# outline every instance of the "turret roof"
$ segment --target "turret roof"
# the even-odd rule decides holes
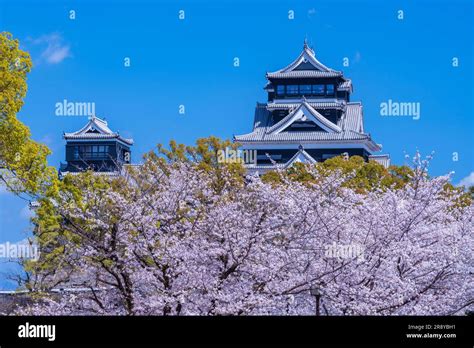
[[[133,139],[122,138],[118,132],[114,132],[108,127],[108,123],[104,120],[94,115],[89,117],[89,121],[86,125],[76,132],[64,133],[64,139],[69,140],[78,140],[91,139],[95,140],[100,139],[117,139],[129,145],[133,145]]]

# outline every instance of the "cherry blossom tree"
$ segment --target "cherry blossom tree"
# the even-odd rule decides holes
[[[295,181],[281,172],[279,184],[263,182],[258,176],[248,176],[245,182],[234,179],[234,171],[219,168],[219,186],[214,170],[206,170],[189,161],[177,160],[167,163],[150,157],[145,165],[119,179],[120,185],[100,187],[90,185],[82,189],[79,199],[59,195],[54,206],[58,213],[61,232],[53,240],[62,246],[60,261],[54,271],[36,271],[42,279],[32,290],[42,290],[79,280],[84,291],[52,296],[19,311],[23,314],[201,315],[312,315],[316,304],[309,291],[312,286],[321,290],[322,315],[439,315],[462,314],[473,307],[474,295],[472,287],[473,209],[472,204],[458,204],[462,192],[445,189],[450,176],[428,178],[426,164],[417,154],[413,174],[405,186],[382,187],[360,193],[343,184],[353,177],[338,170],[324,176],[315,166],[306,169],[315,180],[304,182]]]

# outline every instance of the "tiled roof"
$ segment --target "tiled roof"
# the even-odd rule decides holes
[[[323,131],[281,132],[275,133],[276,125],[283,126],[282,121],[287,120],[288,116],[278,123],[274,125],[271,124],[271,113],[266,109],[265,104],[257,104],[255,115],[254,130],[247,134],[234,136],[235,141],[243,143],[250,143],[267,142],[276,143],[280,142],[285,143],[291,143],[314,142],[327,143],[336,142],[343,143],[353,141],[367,143],[375,151],[380,151],[380,145],[376,144],[371,138],[369,134],[364,133],[362,107],[361,103],[347,103],[345,111],[342,116],[338,121],[337,126],[341,131],[329,132]]]
[[[249,173],[252,174],[259,172],[264,173],[271,170],[286,169],[292,166],[295,162],[304,163],[308,163],[313,164],[318,162],[301,147],[295,154],[292,158],[285,163],[263,164],[246,164],[245,166]]]
[[[307,70],[296,70],[298,71],[266,73],[266,78],[304,78],[333,77],[337,77],[342,76],[342,72],[330,71]]]
[[[336,132],[340,132],[341,128],[337,125],[333,123],[323,116],[313,108],[304,100],[303,100],[297,108],[292,111],[285,117],[281,120],[269,128],[268,127],[267,133],[278,133],[282,131],[294,122],[303,118],[307,119],[307,118],[311,119],[322,128],[328,131]]]
[[[79,130],[75,132],[68,133],[64,133],[64,139],[68,140],[69,139],[113,139],[115,138],[120,140],[127,144],[132,145],[134,140],[121,137],[118,132],[113,132],[108,126],[106,121],[95,116],[90,116],[88,123],[84,127]]]
[[[343,110],[345,107],[346,103],[344,102],[314,102],[308,101],[308,104],[315,109],[336,109]],[[292,109],[298,107],[300,103],[279,103],[271,102],[266,104],[267,109],[270,110],[279,110]]]
[[[307,77],[335,77],[340,76],[343,74],[328,67],[323,64],[316,58],[315,53],[305,42],[304,45],[303,50],[297,58],[291,63],[287,66],[275,72],[267,73],[267,78],[275,78],[282,77],[286,78]],[[305,64],[305,67],[298,69],[303,65],[301,64]]]
[[[351,131],[346,131],[330,133],[322,131],[292,132],[285,132],[274,134],[267,134],[261,130],[243,135],[235,136],[236,141],[241,142],[262,142],[260,141],[269,142],[297,142],[320,141],[340,141],[361,140],[370,139],[369,134],[363,134]]]
[[[363,112],[361,103],[355,102],[357,103],[349,103],[346,105],[346,109],[339,121],[338,124],[343,130],[348,130],[356,132],[364,133],[363,120]]]
[[[304,163],[309,163],[313,164],[316,163],[316,160],[302,148],[300,148],[296,154],[285,164],[285,168],[290,167],[293,163],[297,162]]]
[[[346,103],[345,111],[342,116],[339,120],[337,124],[342,130],[350,130],[363,133],[363,122],[362,107],[361,103],[358,102]],[[266,133],[271,124],[271,113],[266,109],[267,104],[263,103],[258,103],[255,110],[254,123],[254,132]],[[302,103],[298,103],[297,106],[298,106]]]
[[[105,134],[93,133],[77,134],[65,133],[64,138],[67,139],[88,139],[93,138],[100,139],[117,138],[120,136],[117,134]]]
[[[269,126],[270,118],[270,113],[267,109],[265,103],[257,103],[254,116],[254,129],[261,128]]]
[[[92,116],[88,118],[89,120],[87,124],[82,128],[79,130],[75,132],[69,133],[65,133],[65,135],[76,135],[83,134],[94,131],[98,132],[101,134],[114,134],[114,132],[108,127],[108,123],[104,120],[96,116]]]
[[[377,162],[387,168],[390,166],[390,156],[387,154],[383,154],[385,155],[373,155],[369,156],[369,160],[371,160]]]
[[[279,168],[283,169],[288,168],[296,162],[305,163],[309,163],[313,164],[318,162],[301,147],[295,154],[292,158],[285,163],[263,164],[257,164],[251,163],[245,165],[247,169],[263,169],[272,170]]]

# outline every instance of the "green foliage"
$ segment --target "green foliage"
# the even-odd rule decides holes
[[[7,189],[17,194],[26,193],[32,197],[45,190],[53,182],[56,175],[54,168],[48,166],[46,159],[50,152],[46,146],[30,139],[30,129],[17,119],[17,113],[21,110],[27,90],[27,75],[30,71],[32,66],[31,58],[28,53],[20,49],[18,40],[14,39],[10,33],[2,32],[0,36],[0,184],[6,185]]]
[[[196,165],[204,173],[213,177],[214,188],[218,193],[222,191],[226,184],[239,185],[243,185],[244,181],[244,175],[246,171],[242,163],[238,161],[232,162],[233,161],[225,162],[219,161],[222,156],[218,155],[227,149],[238,150],[240,145],[229,140],[222,140],[211,135],[210,137],[197,139],[195,146],[187,146],[171,141],[169,145],[169,150],[165,149],[162,145],[158,145],[158,153],[151,152],[145,156],[145,158],[162,167],[167,162],[173,163],[176,162],[186,162],[192,165]],[[162,161],[164,157],[167,161]]]
[[[18,40],[13,38],[11,34],[4,32],[0,34],[0,185],[5,185],[9,191],[19,195],[25,194],[38,200],[40,204],[33,219],[36,240],[41,250],[41,257],[37,261],[29,260],[24,263],[25,269],[31,277],[26,287],[34,287],[42,281],[34,276],[58,274],[58,278],[52,277],[58,282],[72,271],[66,260],[70,260],[76,246],[86,238],[102,238],[104,233],[101,228],[91,227],[88,220],[71,214],[67,218],[60,213],[59,207],[78,209],[78,216],[93,212],[97,208],[107,212],[107,226],[113,226],[121,215],[107,193],[116,192],[125,199],[132,201],[138,192],[144,193],[153,192],[155,186],[150,177],[141,180],[140,169],[128,168],[137,186],[125,184],[123,177],[114,178],[96,175],[92,171],[68,176],[58,181],[56,169],[47,165],[47,157],[51,152],[46,146],[31,140],[29,128],[17,119],[17,115],[22,108],[27,91],[27,76],[33,66],[28,53],[20,49]],[[145,162],[142,168],[144,172],[156,174],[155,180],[160,180],[160,175],[167,175],[169,166],[184,163],[196,167],[211,178],[212,188],[217,195],[223,194],[229,186],[241,186],[245,184],[244,178],[246,171],[241,161],[222,161],[222,151],[239,149],[239,144],[212,136],[198,139],[195,146],[188,146],[171,141],[168,149],[159,144],[156,152],[152,151],[144,156]],[[341,185],[361,193],[390,187],[403,188],[413,175],[412,169],[406,166],[391,166],[387,169],[375,162],[365,162],[362,157],[354,156],[348,159],[338,156],[314,165],[314,169],[327,177],[337,171],[348,174],[350,178]],[[281,186],[285,179],[306,183],[314,182],[315,178],[308,165],[297,163],[282,173],[271,171],[262,176],[263,181]],[[456,200],[453,209],[471,204],[474,197],[474,187],[470,187],[469,191]],[[457,193],[460,189],[448,184],[445,189],[447,199]],[[84,200],[84,192],[96,192],[99,202]],[[114,267],[114,260],[104,258],[101,263],[108,268]],[[181,211],[177,211],[176,219],[180,218]],[[144,260],[148,263],[154,260]]]
[[[448,183],[444,186],[444,190],[443,194],[445,198],[454,202],[452,209],[462,208],[466,207],[472,204],[473,200],[472,194],[468,191],[466,192],[463,187],[458,187],[454,186],[450,183]]]
[[[408,181],[413,172],[408,166],[390,166],[388,169],[374,161],[365,162],[363,158],[359,156],[353,156],[346,160],[343,156],[337,156],[320,163],[315,163],[314,168],[319,173],[328,176],[336,171],[340,171],[343,174],[351,176],[342,186],[350,188],[359,193],[362,193],[379,188],[382,189],[393,186],[396,188],[402,188]],[[291,180],[302,182],[312,182],[315,180],[307,165],[301,163],[297,163],[282,174]],[[282,182],[282,177],[275,172],[271,171],[262,176],[262,180],[269,183],[277,184]]]
[[[66,277],[71,270],[65,261],[74,252],[75,246],[80,244],[83,238],[101,238],[101,231],[90,227],[87,219],[77,218],[65,218],[60,212],[58,207],[68,207],[80,209],[82,213],[91,211],[99,205],[102,209],[110,211],[110,223],[117,219],[117,215],[113,208],[113,203],[106,198],[106,193],[112,190],[116,192],[123,192],[127,187],[121,184],[121,178],[111,179],[89,171],[75,175],[66,175],[62,181],[56,180],[54,185],[49,186],[47,191],[38,201],[39,205],[32,220],[34,224],[36,241],[41,251],[40,260],[30,260],[24,263],[24,267],[31,277],[27,287],[39,286],[34,275],[60,273],[56,279]],[[88,191],[92,191],[99,194],[100,204],[97,202],[85,204],[83,194]],[[47,283],[41,283],[41,287],[48,287]]]
[[[149,153],[144,156],[145,162],[140,169],[130,168],[129,174],[133,179],[134,184],[126,183],[124,177],[109,177],[87,172],[76,175],[68,175],[61,181],[55,181],[51,184],[41,200],[34,222],[36,226],[36,234],[42,253],[39,261],[28,261],[25,268],[31,275],[52,274],[68,274],[70,266],[65,262],[74,252],[75,246],[81,243],[84,238],[96,238],[100,240],[108,231],[90,225],[84,216],[98,209],[101,216],[107,216],[106,226],[113,226],[121,215],[113,201],[109,201],[108,193],[115,192],[128,201],[132,202],[140,195],[152,193],[157,187],[156,183],[169,173],[169,167],[184,163],[198,168],[204,176],[208,176],[215,193],[222,199],[231,199],[233,190],[228,188],[245,184],[245,169],[241,163],[223,163],[219,158],[219,152],[228,148],[235,149],[239,146],[228,141],[222,141],[215,137],[198,139],[196,146],[186,146],[172,141],[168,149],[158,145],[158,151]],[[414,173],[408,166],[393,166],[386,168],[375,162],[366,162],[360,157],[355,156],[348,159],[341,157],[334,157],[324,162],[315,164],[313,168],[301,163],[297,163],[283,173],[272,171],[262,176],[263,181],[282,186],[285,180],[292,180],[309,184],[315,181],[314,169],[318,175],[328,176],[336,172],[348,173],[348,179],[341,185],[361,193],[379,189],[383,190],[389,187],[402,188],[410,181]],[[78,215],[83,219],[66,218],[59,213],[58,206],[79,208]],[[456,199],[453,209],[471,204],[470,196],[466,194]],[[446,200],[454,197],[460,189],[447,184],[444,193]],[[179,220],[187,215],[188,206],[184,205],[176,211],[175,219]],[[102,263],[103,267],[113,267],[113,259],[94,260]],[[84,194],[91,191],[95,193],[95,201],[84,200]],[[134,238],[136,232],[132,231],[129,238]]]

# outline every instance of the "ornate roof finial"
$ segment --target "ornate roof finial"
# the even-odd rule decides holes
[[[307,38],[305,35],[304,44],[304,49],[305,49],[309,48]]]

